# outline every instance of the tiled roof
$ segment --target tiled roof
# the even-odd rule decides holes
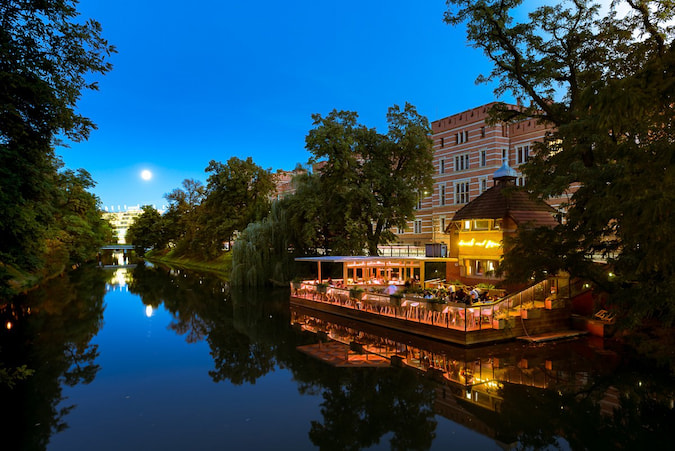
[[[469,219],[500,219],[510,217],[519,225],[530,221],[538,225],[554,226],[558,223],[555,218],[556,210],[544,202],[533,199],[523,190],[510,183],[498,182],[495,186],[491,187],[475,199],[456,212],[451,221],[457,221]]]

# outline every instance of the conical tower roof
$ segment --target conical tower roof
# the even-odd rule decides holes
[[[457,221],[475,219],[504,219],[510,216],[518,225],[530,222],[538,226],[554,226],[558,224],[555,218],[557,211],[543,201],[531,198],[527,192],[513,183],[519,174],[505,162],[493,175],[495,185],[457,211],[451,221]]]

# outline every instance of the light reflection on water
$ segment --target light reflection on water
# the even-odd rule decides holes
[[[58,281],[43,294],[36,293],[26,302],[34,308],[19,333],[38,333],[48,341],[39,348],[49,363],[27,359],[36,370],[35,380],[6,400],[36,407],[27,411],[25,423],[7,425],[15,430],[26,430],[25,449],[75,450],[82,449],[501,449],[515,447],[550,449],[557,443],[562,449],[630,448],[637,440],[657,446],[670,434],[667,425],[673,424],[673,377],[650,370],[642,374],[603,343],[572,342],[533,347],[515,343],[478,349],[464,349],[381,330],[374,330],[352,322],[288,308],[288,290],[260,290],[254,293],[231,292],[221,280],[177,270],[139,267],[108,272],[106,281],[94,274],[72,282]],[[363,359],[363,350],[397,358],[397,366],[385,368],[336,367],[297,350],[301,347],[340,341],[356,360]],[[617,407],[620,422],[610,421],[611,409]],[[42,393],[41,402],[31,401],[33,392]],[[73,299],[59,308],[54,299]],[[50,372],[61,361],[62,373]],[[63,337],[64,323],[72,335]],[[60,409],[73,405],[73,409],[59,414]],[[67,424],[67,429],[57,433],[60,424]],[[3,343],[3,357],[11,342]]]

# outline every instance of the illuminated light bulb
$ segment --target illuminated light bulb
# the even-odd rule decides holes
[[[145,311],[146,317],[150,318],[153,314],[153,307],[151,305],[147,305],[149,306],[146,306]]]
[[[13,324],[9,321],[7,321],[6,324],[6,328],[9,330],[11,330],[13,326]]]

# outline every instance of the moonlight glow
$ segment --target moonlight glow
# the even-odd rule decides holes
[[[151,179],[153,174],[152,173],[152,172],[146,169],[141,172],[141,178],[146,181]]]

